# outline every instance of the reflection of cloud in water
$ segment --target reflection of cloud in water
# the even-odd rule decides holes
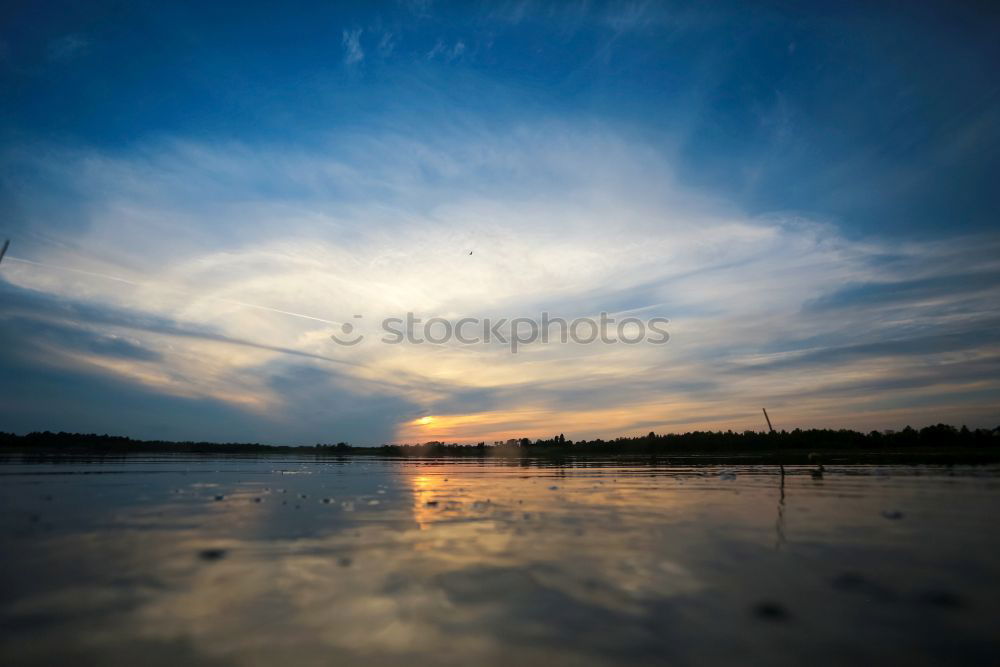
[[[831,663],[847,624],[863,636],[867,627],[880,627],[885,639],[869,641],[871,651],[903,641],[922,609],[880,606],[831,591],[828,580],[852,568],[902,600],[923,566],[907,571],[895,556],[904,553],[914,562],[946,563],[968,552],[950,514],[934,515],[927,498],[950,488],[868,477],[830,474],[818,485],[805,474],[789,474],[785,549],[773,549],[776,477],[746,469],[730,482],[694,469],[616,468],[524,468],[516,465],[359,463],[318,467],[314,475],[282,475],[249,461],[235,477],[222,474],[132,475],[140,482],[130,503],[87,492],[91,504],[77,503],[80,519],[16,542],[3,557],[5,601],[0,607],[1,627],[27,627],[18,635],[0,633],[0,650],[42,663],[84,655],[103,662],[123,662],[150,652],[146,663],[255,664],[595,664],[735,659],[782,644],[790,655],[806,656],[814,643],[827,644]],[[780,624],[764,629],[748,610],[768,599],[782,604],[808,633],[792,634]],[[911,518],[921,516],[953,539],[929,541],[914,532]],[[960,569],[944,569],[943,585],[971,596]],[[878,512],[888,502],[907,509],[907,521],[887,523]],[[987,633],[984,613],[963,620],[966,634]],[[67,481],[91,489],[109,480],[83,475]],[[981,502],[971,486],[968,493],[949,496],[955,504]],[[15,496],[0,490],[5,505]]]
[[[334,648],[357,654],[401,658],[413,652],[430,656],[441,646],[464,658],[504,654],[512,640],[525,657],[543,659],[548,646],[567,642],[594,622],[620,623],[643,614],[643,597],[658,597],[692,589],[692,579],[655,549],[618,548],[600,542],[600,531],[592,539],[578,524],[543,509],[553,502],[546,479],[511,482],[519,471],[497,478],[464,472],[454,466],[440,466],[406,478],[413,485],[412,511],[416,526],[407,521],[404,493],[389,500],[386,511],[374,510],[326,535],[280,543],[233,541],[214,542],[232,554],[211,567],[196,563],[176,577],[184,582],[140,608],[133,620],[142,636],[164,640],[180,635],[204,639],[207,650],[220,655],[293,651],[297,654]],[[187,539],[172,539],[170,561],[181,561],[205,542],[196,533]],[[568,537],[579,547],[570,568],[563,561]],[[240,526],[250,504],[234,503],[231,507]],[[247,637],[247,626],[267,628],[263,633]]]

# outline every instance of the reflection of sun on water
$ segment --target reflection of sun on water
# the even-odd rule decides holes
[[[433,500],[435,493],[443,488],[440,476],[423,474],[411,476],[414,504],[413,510],[414,518],[421,530],[425,530],[434,519],[436,508],[428,506],[427,502]]]
[[[469,466],[464,464],[427,462],[420,464],[408,478],[412,494],[412,517],[418,528],[420,537],[411,540],[412,552],[427,553],[437,563],[452,568],[468,567],[509,566],[511,558],[520,558],[519,552],[511,550],[513,532],[510,520],[510,509],[514,503],[503,494],[509,475],[483,475],[480,466]],[[498,503],[493,500],[505,498]]]

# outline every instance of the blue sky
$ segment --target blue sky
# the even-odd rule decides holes
[[[940,421],[995,426],[997,400],[998,192],[994,185],[1000,145],[997,16],[986,3],[774,4],[613,2],[188,4],[189,3],[7,3],[0,28],[0,230],[14,242],[0,270],[6,429],[98,430],[144,436],[275,441],[478,439],[566,431],[579,437],[656,430],[757,427],[759,404],[773,406],[780,425],[886,428]],[[630,310],[671,318],[672,343],[657,349],[539,348],[515,358],[492,349],[337,348],[328,340],[331,324],[275,312],[284,310],[338,323],[362,312],[368,322],[410,310],[447,317],[536,315],[542,307],[569,317]]]

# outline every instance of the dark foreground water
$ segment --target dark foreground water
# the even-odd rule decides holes
[[[0,660],[2,664],[222,665],[443,664],[461,665],[752,664],[1000,664],[1000,468],[835,467],[816,480],[807,468],[790,468],[783,482],[771,467],[690,467],[580,463],[569,466],[389,461],[354,458],[344,462],[276,458],[136,457],[98,462],[0,462]]]

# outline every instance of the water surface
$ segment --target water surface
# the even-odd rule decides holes
[[[783,480],[772,467],[712,467],[603,462],[565,464],[246,457],[135,456],[104,460],[6,458],[0,465],[0,660],[5,664],[283,665],[703,664],[709,660],[758,664],[935,663],[994,664],[1000,645],[1000,544],[995,517],[1000,505],[1000,467],[841,467],[815,478],[811,468],[789,468]]]

